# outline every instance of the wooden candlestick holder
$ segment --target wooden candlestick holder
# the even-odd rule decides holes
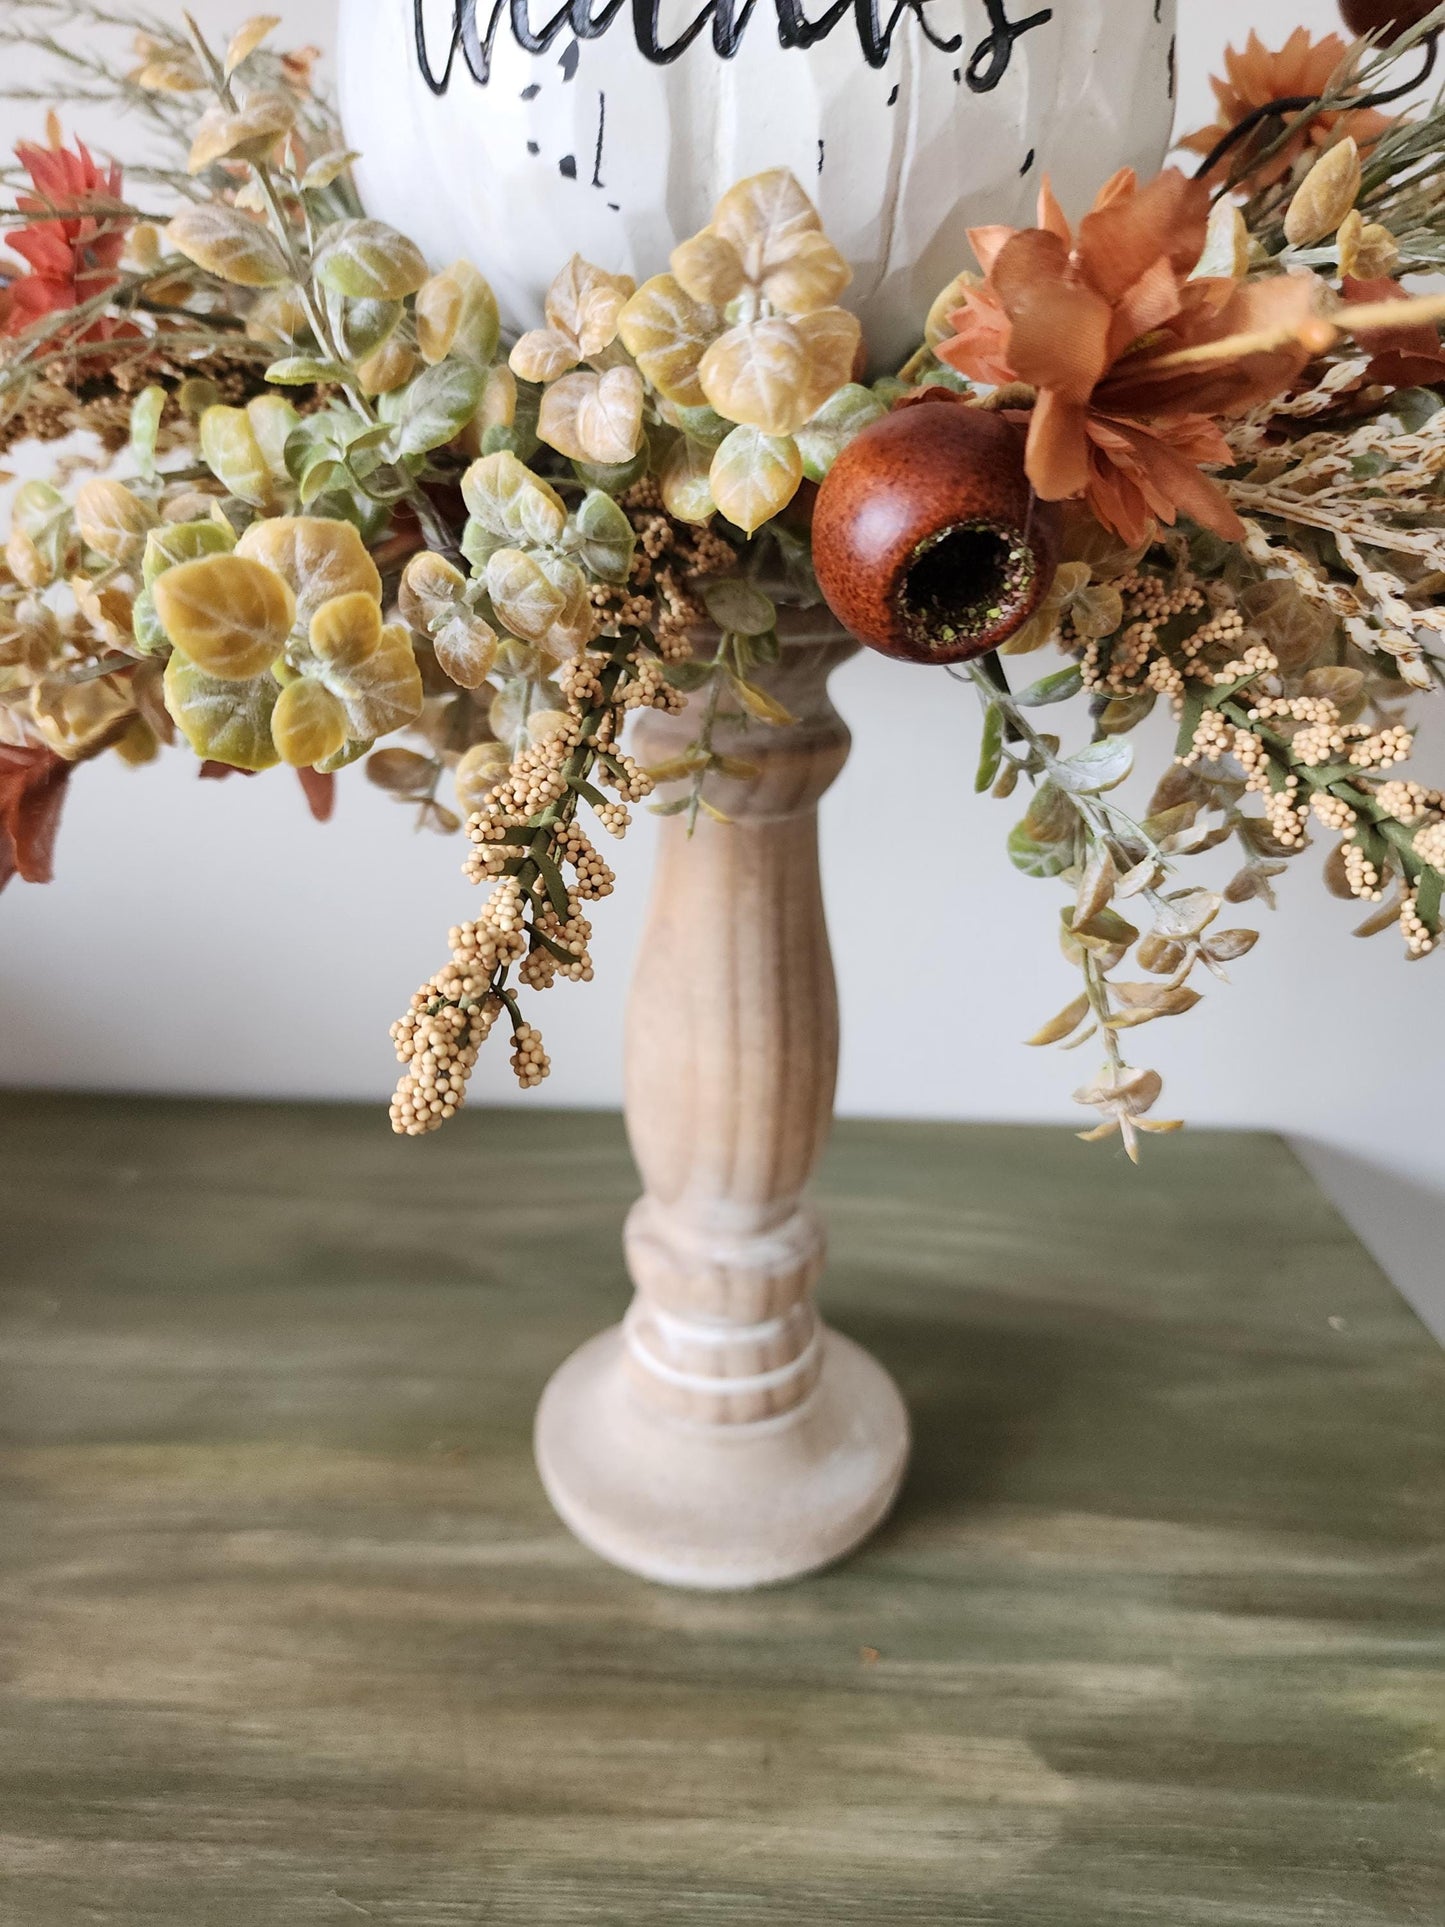
[[[839,1012],[819,879],[817,805],[846,762],[850,735],[828,696],[827,677],[857,646],[824,611],[783,611],[781,661],[757,676],[798,719],[790,729],[744,719],[718,727],[716,748],[757,768],[755,777],[709,781],[709,795],[731,822],[665,820],[653,900],[634,987],[627,1046],[627,1124],[646,1190],[628,1219],[625,1251],[637,1295],[623,1323],[582,1346],[551,1379],[538,1410],[535,1451],[554,1508],[582,1541],[613,1563],[665,1584],[735,1590],[786,1580],[835,1561],[856,1547],[889,1511],[906,1467],[909,1433],[905,1407],[888,1374],[859,1347],[823,1326],[812,1300],[826,1257],[822,1225],[804,1193],[829,1131],[837,1071]],[[676,755],[697,733],[692,708],[678,717],[650,714],[641,727],[640,761],[654,764]]]

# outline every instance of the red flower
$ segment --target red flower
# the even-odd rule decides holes
[[[1370,331],[1361,337],[1373,353],[1367,372],[1369,379],[1394,389],[1445,386],[1445,351],[1435,324],[1427,323]],[[1368,280],[1344,277],[1341,286],[1347,302],[1373,303],[1407,298],[1402,285],[1390,278]]]
[[[1208,189],[1171,169],[1142,189],[1127,169],[1107,184],[1075,235],[1045,182],[1036,229],[986,228],[970,235],[987,278],[950,318],[959,333],[939,346],[938,356],[974,379],[999,385],[1017,381],[1035,389],[1026,460],[1029,478],[1042,500],[1085,499],[1096,518],[1132,544],[1146,539],[1156,518],[1171,524],[1180,512],[1229,538],[1240,539],[1242,527],[1222,492],[1199,471],[1201,463],[1227,464],[1231,455],[1216,418],[1243,413],[1286,387],[1309,358],[1310,350],[1294,339],[1266,351],[1171,367],[1170,357],[1241,334],[1297,329],[1307,333],[1318,285],[1313,275],[1278,275],[1253,283],[1189,277],[1204,248],[1209,210]]]
[[[47,747],[0,744],[0,890],[16,873],[29,882],[51,881],[53,847],[72,765]]]
[[[15,150],[38,192],[16,197],[19,211],[33,218],[8,238],[8,246],[28,263],[31,270],[9,283],[0,333],[18,336],[46,315],[67,312],[115,286],[131,219],[122,202],[122,170],[117,162],[103,169],[79,141],[74,153],[57,144],[47,147],[22,142]],[[109,339],[121,324],[102,316],[78,338],[88,340]]]

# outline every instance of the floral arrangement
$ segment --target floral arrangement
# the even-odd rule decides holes
[[[365,216],[334,114],[313,83],[314,51],[275,52],[273,17],[248,20],[227,46],[87,0],[25,0],[0,35],[54,56],[56,107],[121,102],[164,138],[162,165],[100,163],[58,121],[7,170],[9,277],[0,287],[0,447],[86,435],[14,492],[0,581],[0,879],[46,880],[67,782],[103,754],[140,766],[179,741],[211,778],[290,765],[319,816],[351,764],[438,830],[465,831],[483,903],[393,1031],[404,1071],[391,1114],[398,1131],[423,1133],[455,1114],[487,1035],[505,1018],[519,1082],[539,1083],[549,1063],[523,994],[591,975],[587,907],[614,886],[592,834],[621,835],[642,799],[666,814],[719,817],[710,781],[749,773],[713,748],[720,716],[791,723],[767,685],[779,602],[827,602],[862,642],[968,681],[983,707],[977,790],[1029,802],[1008,843],[1016,867],[1066,889],[1060,935],[1081,991],[1032,1041],[1103,1049],[1103,1069],[1077,1093],[1105,1138],[1178,1128],[1155,1116],[1161,1080],[1128,1060],[1134,1030],[1183,1013],[1257,941],[1225,911],[1259,902],[1316,832],[1332,839],[1327,887],[1366,908],[1360,935],[1397,928],[1412,959],[1438,946],[1445,886],[1445,795],[1410,777],[1411,703],[1439,689],[1445,660],[1445,302],[1403,286],[1445,262],[1445,104],[1396,110],[1434,60],[1445,6],[1348,0],[1353,42],[1298,33],[1276,54],[1252,38],[1217,84],[1219,123],[1186,139],[1190,168],[1113,179],[1075,227],[1044,184],[1033,229],[980,228],[901,370],[878,374],[843,300],[851,275],[798,182],[780,171],[741,181],[642,286],[576,258],[559,268],[539,327],[506,344],[485,276],[466,260],[434,272],[407,236]],[[625,746],[632,711],[689,708],[698,725],[689,751],[664,768],[640,768]],[[1121,806],[1135,731],[1156,708],[1172,712],[1177,740],[1143,812]],[[1231,845],[1237,859],[1220,889],[1188,881],[1191,861]],[[1031,681],[1014,661],[1053,644],[1064,665]],[[133,43],[119,61],[93,50],[109,32]]]

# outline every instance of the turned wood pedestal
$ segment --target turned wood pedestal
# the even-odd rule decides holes
[[[788,730],[744,720],[719,729],[716,747],[757,767],[755,778],[710,782],[709,796],[732,822],[665,820],[654,898],[636,978],[627,1046],[627,1125],[646,1191],[629,1216],[625,1249],[637,1295],[622,1325],[595,1338],[564,1363],[545,1390],[535,1426],[538,1468],[554,1507],[580,1539],[613,1563],[669,1584],[732,1590],[786,1580],[834,1561],[861,1543],[891,1507],[907,1461],[909,1421],[890,1377],[861,1348],[824,1328],[812,1299],[825,1259],[825,1234],[805,1191],[830,1129],[838,1055],[838,1010],[819,879],[817,805],[848,757],[849,733],[827,695],[827,676],[856,647],[823,611],[784,615],[782,662],[760,677],[799,721]],[[696,735],[696,715],[645,719],[639,757],[654,764],[676,754]]]

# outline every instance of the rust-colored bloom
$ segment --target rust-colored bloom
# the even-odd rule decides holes
[[[1226,75],[1211,82],[1220,109],[1215,123],[1183,138],[1180,146],[1207,156],[1220,140],[1258,109],[1280,99],[1321,97],[1349,52],[1344,39],[1333,34],[1316,41],[1302,26],[1296,29],[1278,51],[1269,50],[1253,31],[1243,49],[1229,48],[1225,55]],[[1329,145],[1337,133],[1351,135],[1363,151],[1394,123],[1372,108],[1318,113],[1263,166],[1250,169],[1244,181],[1252,191],[1284,179],[1301,153]],[[1239,157],[1237,151],[1224,158],[1211,173],[1212,182],[1224,181]]]
[[[1372,356],[1367,372],[1368,379],[1394,389],[1445,386],[1445,349],[1436,325],[1427,323],[1367,331],[1360,336]],[[1345,276],[1341,285],[1346,301],[1353,303],[1375,303],[1409,298],[1400,283],[1388,277],[1368,280]]]
[[[1180,512],[1234,540],[1244,533],[1233,510],[1200,466],[1231,459],[1217,418],[1242,413],[1289,386],[1312,352],[1293,333],[1308,332],[1318,283],[1310,274],[1276,276],[1252,283],[1189,276],[1205,248],[1209,206],[1207,187],[1171,169],[1143,188],[1129,169],[1110,180],[1075,235],[1045,182],[1036,229],[986,228],[970,235],[987,278],[949,318],[958,333],[938,347],[939,356],[974,379],[997,384],[1020,382],[1035,389],[1026,456],[1029,478],[1042,500],[1084,499],[1095,516],[1130,544],[1145,540],[1156,520],[1173,523]],[[1178,366],[1171,358],[1236,335],[1289,333],[1285,345]]]
[[[53,849],[72,765],[47,747],[0,744],[0,890],[15,875],[32,882],[50,882],[53,872]]]
[[[280,63],[289,82],[298,93],[309,94],[313,91],[313,70],[323,56],[323,49],[314,44],[280,55]]]
[[[21,142],[15,151],[38,191],[16,197],[19,211],[33,218],[8,238],[8,247],[28,263],[30,271],[10,281],[0,333],[18,336],[44,316],[73,309],[115,285],[130,223],[122,201],[122,171],[117,162],[104,169],[79,141],[73,153],[57,143],[47,147]],[[81,338],[105,339],[115,332],[118,324],[102,316]]]

